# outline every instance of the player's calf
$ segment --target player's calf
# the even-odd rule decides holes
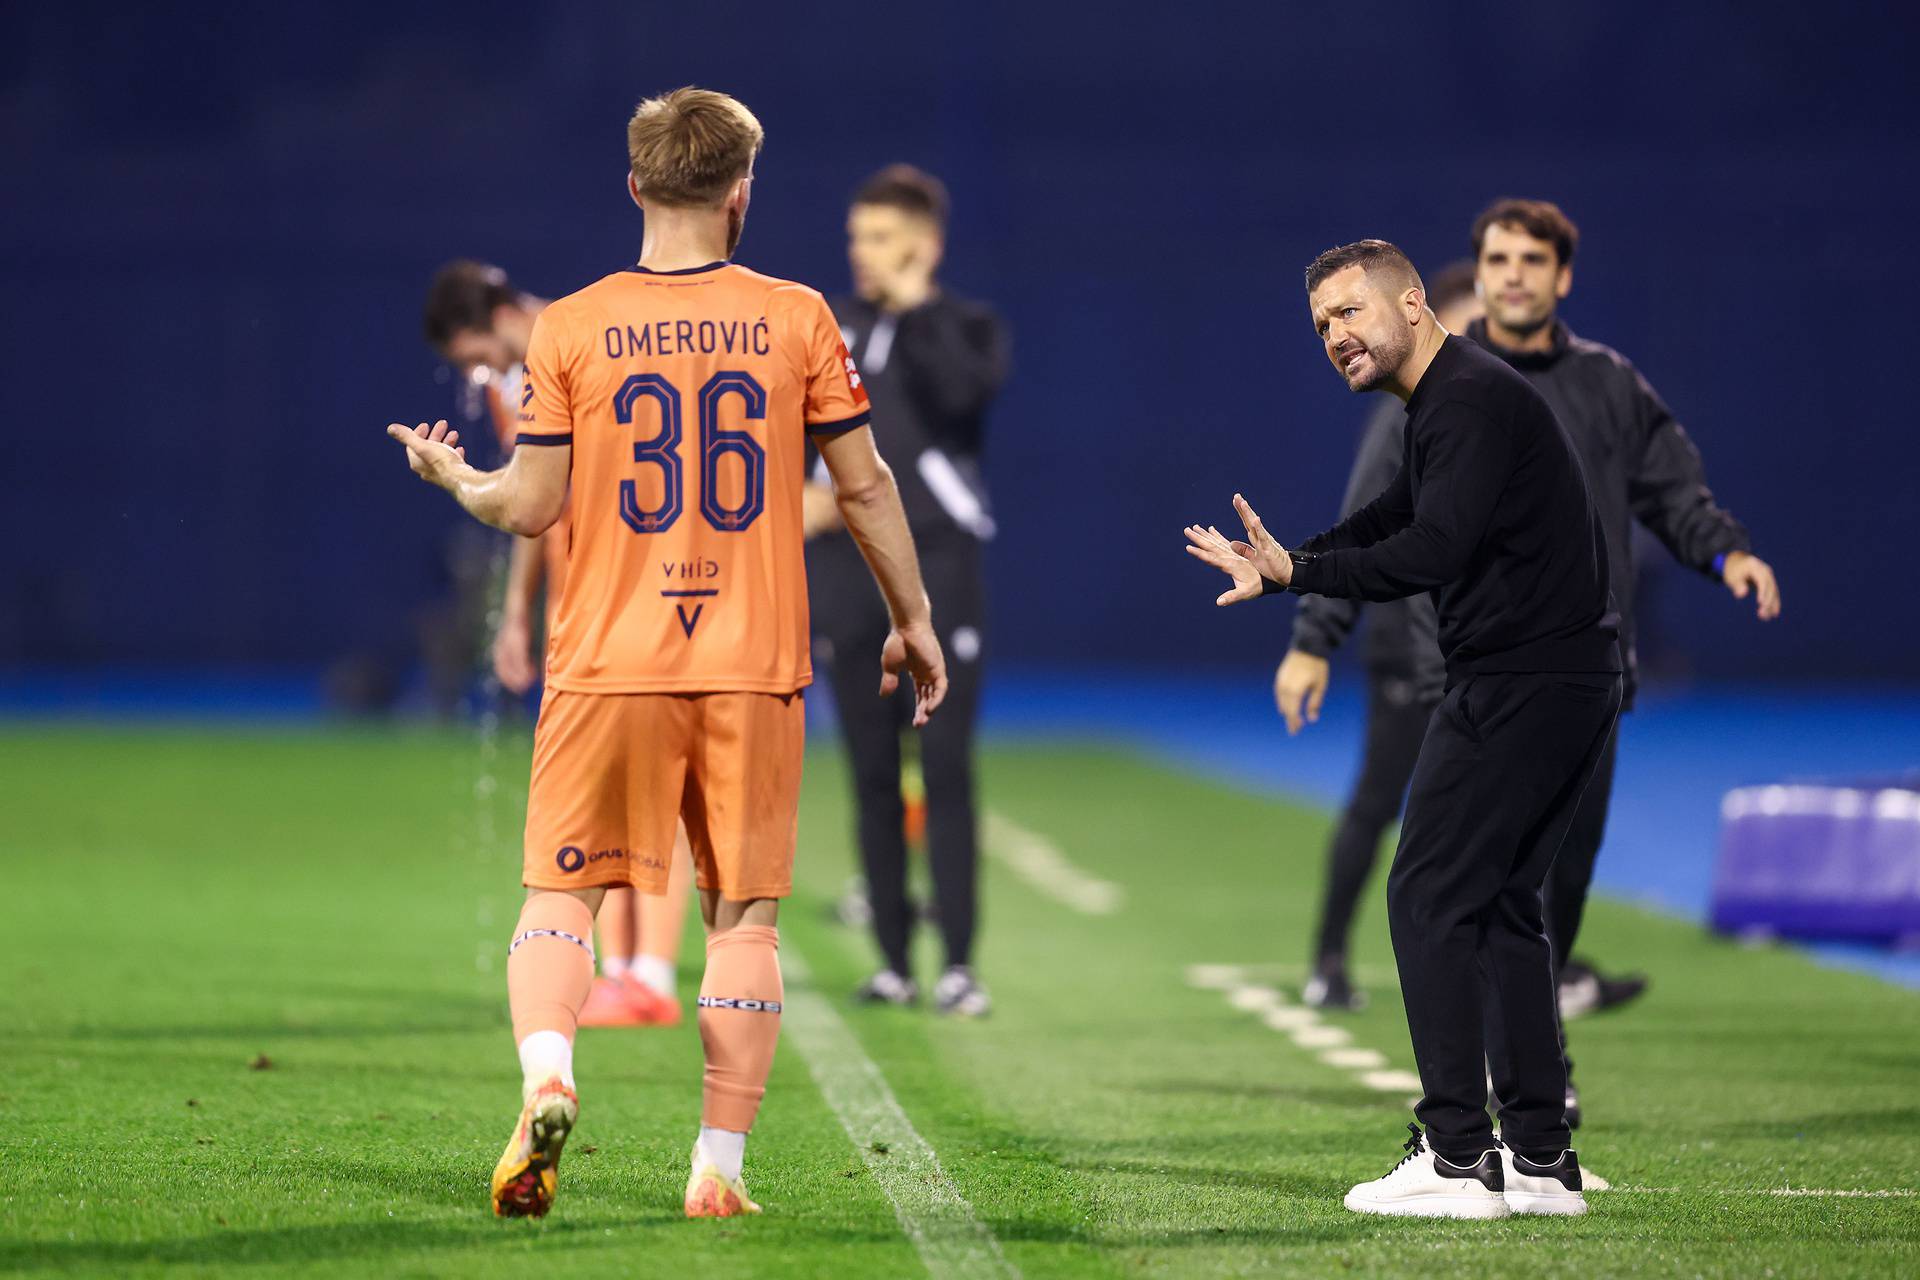
[[[594,910],[582,897],[562,892],[533,892],[527,897],[508,956],[508,982],[515,1038],[523,1073],[523,1110],[492,1178],[492,1207],[498,1216],[543,1216],[552,1205],[560,1153],[579,1111],[572,1070],[572,1051],[579,1015],[594,977],[590,942]]]
[[[699,998],[698,1017],[706,1062],[700,1135],[694,1146],[685,1206],[688,1216],[727,1216],[760,1210],[747,1196],[741,1178],[745,1139],[757,1116],[776,1048],[784,994],[777,953],[778,929],[764,925],[739,925],[709,935],[707,967]]]

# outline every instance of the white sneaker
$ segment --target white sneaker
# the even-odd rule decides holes
[[[1492,1219],[1508,1217],[1512,1210],[1502,1193],[1504,1171],[1499,1151],[1490,1147],[1472,1166],[1456,1166],[1432,1151],[1418,1126],[1409,1124],[1412,1136],[1405,1145],[1408,1154],[1385,1177],[1353,1187],[1343,1200],[1349,1211],[1392,1216],[1440,1217],[1466,1219]]]
[[[956,965],[948,968],[937,982],[933,993],[937,1011],[943,1014],[974,1018],[985,1017],[991,1010],[991,1000],[984,987],[979,984],[968,967]]]
[[[891,969],[882,969],[859,986],[854,993],[854,1000],[864,1003],[880,1003],[904,1006],[916,1003],[919,995],[917,984]]]
[[[1565,1216],[1585,1215],[1588,1207],[1583,1194],[1583,1179],[1577,1156],[1571,1149],[1562,1152],[1557,1160],[1548,1164],[1537,1164],[1514,1152],[1503,1144],[1500,1149],[1504,1178],[1504,1198],[1514,1213]]]
[[[1600,1006],[1602,993],[1600,980],[1597,975],[1589,971],[1565,979],[1557,985],[1557,995],[1562,1021],[1573,1020],[1595,1011]]]

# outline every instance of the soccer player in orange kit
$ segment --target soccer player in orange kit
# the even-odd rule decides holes
[[[783,995],[777,955],[777,902],[790,892],[804,731],[803,690],[811,678],[801,496],[808,435],[826,460],[842,516],[859,543],[895,622],[880,654],[882,695],[893,693],[904,667],[916,686],[915,723],[924,723],[946,695],[946,672],[894,478],[873,446],[866,395],[820,293],[730,264],[747,212],[762,128],[741,102],[691,87],[642,102],[628,124],[629,192],[646,216],[640,261],[550,305],[534,323],[518,446],[501,471],[470,468],[445,423],[388,426],[416,473],[446,490],[480,521],[527,537],[544,533],[568,506],[568,574],[547,656],[547,690],[536,734],[522,877],[529,892],[509,951],[508,982],[523,1078],[523,1112],[491,1182],[496,1214],[541,1216],[553,1202],[557,1161],[578,1113],[571,1059],[576,1020],[593,978],[590,925],[608,886],[663,889],[678,818],[686,821],[709,940],[698,1015],[705,1055],[703,1111],[683,1207],[694,1218],[757,1212],[740,1178],[743,1153],[773,1059]]]
[[[422,321],[428,343],[470,381],[482,385],[488,418],[496,433],[502,459],[515,449],[526,358],[534,323],[548,301],[515,287],[500,266],[459,259],[440,268],[429,287]],[[683,831],[678,835],[667,892],[655,896],[626,888],[610,889],[596,917],[597,957],[601,971],[578,1018],[581,1026],[675,1026],[682,1016],[677,989],[677,966],[692,875],[690,848]],[[568,564],[565,510],[543,537],[513,538],[498,627],[490,649],[494,671],[502,687],[516,695],[526,693],[541,677],[533,652],[533,614],[544,582],[546,634],[550,635]]]

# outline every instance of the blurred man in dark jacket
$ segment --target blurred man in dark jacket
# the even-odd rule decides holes
[[[1576,444],[1608,543],[1625,669],[1623,708],[1631,709],[1636,691],[1637,663],[1634,636],[1635,565],[1631,550],[1634,521],[1655,536],[1679,563],[1724,584],[1737,599],[1753,598],[1761,620],[1778,616],[1781,598],[1772,568],[1753,554],[1747,530],[1717,503],[1706,483],[1700,454],[1663,400],[1627,359],[1607,346],[1576,336],[1557,317],[1558,303],[1570,294],[1578,229],[1556,205],[1545,201],[1502,199],[1483,212],[1472,228],[1479,289],[1487,314],[1467,332],[1523,374],[1544,395]],[[1572,956],[1610,804],[1616,744],[1610,740],[1571,830],[1550,872],[1545,892],[1547,930],[1559,969],[1563,1013],[1570,1017],[1631,999],[1645,984],[1641,978],[1606,979]]]
[[[986,414],[1007,374],[1008,346],[1003,327],[990,307],[945,292],[936,275],[943,253],[949,197],[938,179],[909,165],[894,165],[875,175],[855,194],[847,221],[854,294],[831,302],[871,398],[876,443],[895,472],[949,670],[950,687],[942,712],[920,733],[920,764],[925,790],[925,835],[946,966],[932,993],[940,1012],[978,1017],[990,1009],[987,993],[973,973],[978,844],[973,775],[973,737],[987,633],[982,560],[995,528],[981,470]],[[914,912],[907,895],[906,809],[902,794],[902,740],[912,703],[873,698],[866,671],[887,633],[888,615],[856,548],[839,529],[829,489],[820,476],[807,496],[808,564],[816,654],[833,675],[832,690],[852,768],[860,851],[883,968],[860,989],[862,999],[905,1004],[918,998],[908,959]]]

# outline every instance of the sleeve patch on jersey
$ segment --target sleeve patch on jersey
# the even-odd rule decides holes
[[[839,420],[807,424],[807,432],[814,434],[837,434],[856,429],[869,424],[871,416],[871,410],[863,410],[853,416]]]
[[[573,433],[541,434],[521,432],[516,437],[516,444],[523,444],[541,446],[571,445],[573,441]]]

